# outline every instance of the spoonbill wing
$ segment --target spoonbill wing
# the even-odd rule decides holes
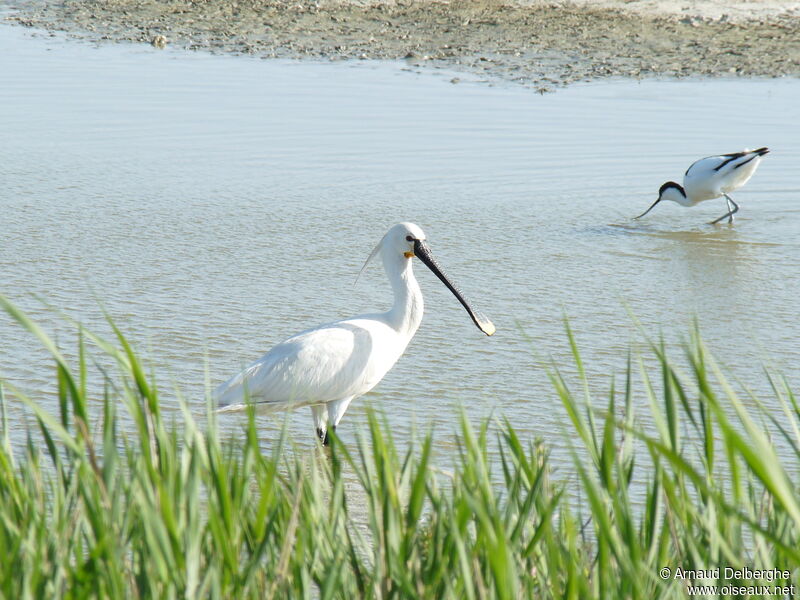
[[[331,402],[345,397],[361,395],[376,385],[394,361],[389,362],[386,370],[382,369],[384,361],[377,360],[372,348],[376,345],[374,327],[367,327],[355,319],[324,325],[298,334],[273,347],[268,353],[218,388],[215,393],[219,407],[228,410],[244,409],[248,400],[261,409],[296,407]]]

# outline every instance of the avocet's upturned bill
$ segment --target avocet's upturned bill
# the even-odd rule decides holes
[[[417,257],[449,288],[466,310],[479,329],[491,337],[496,329],[489,319],[474,309],[434,259],[420,227],[411,223],[401,223],[391,227],[370,255],[362,268],[376,255],[380,255],[394,294],[394,305],[388,312],[363,315],[319,326],[291,337],[274,347],[261,358],[218,388],[214,395],[222,411],[243,410],[250,401],[260,409],[311,407],[317,435],[327,444],[327,426],[336,427],[353,399],[366,393],[379,383],[401,356],[420,325],[423,313],[423,296],[413,273],[412,258]]]
[[[704,158],[697,161],[689,167],[684,176],[683,186],[671,181],[665,183],[661,186],[657,200],[643,213],[635,219],[641,218],[663,200],[670,200],[685,206],[694,206],[700,202],[724,196],[727,202],[728,212],[709,224],[715,224],[726,218],[732,223],[734,214],[739,211],[739,207],[728,194],[744,185],[755,172],[763,156],[769,152],[769,148],[763,147],[752,151],[746,149],[740,152]]]

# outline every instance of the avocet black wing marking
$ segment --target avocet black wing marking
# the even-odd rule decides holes
[[[714,168],[714,171],[719,171],[731,162],[743,157],[746,156],[747,152],[736,152],[738,153],[726,154],[721,156],[725,158],[718,166]]]

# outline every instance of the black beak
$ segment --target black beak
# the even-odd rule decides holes
[[[661,201],[661,197],[659,197],[645,212],[634,218],[638,219],[644,216],[648,213]]]
[[[433,257],[429,248],[425,241],[421,240],[414,240],[414,255],[422,261],[450,290],[464,307],[477,327],[487,335],[489,336],[493,335],[496,329],[492,322],[480,312],[474,310],[458,288],[453,284]]]

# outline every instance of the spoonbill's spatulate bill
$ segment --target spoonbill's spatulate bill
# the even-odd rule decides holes
[[[728,194],[744,185],[755,172],[763,156],[769,152],[768,148],[763,147],[752,151],[746,149],[740,152],[704,158],[693,163],[685,173],[683,186],[671,181],[665,183],[661,186],[657,200],[643,213],[636,218],[640,218],[647,214],[662,200],[670,200],[685,206],[694,206],[700,202],[724,196],[728,207],[728,212],[709,224],[715,224],[727,218],[731,224],[739,207]]]
[[[423,313],[423,296],[413,273],[412,260],[416,256],[449,288],[466,310],[478,328],[487,335],[492,335],[496,329],[490,320],[474,309],[433,258],[422,229],[413,223],[401,223],[391,227],[363,265],[379,254],[394,293],[394,305],[388,312],[363,315],[315,327],[291,337],[274,347],[261,358],[218,388],[214,394],[219,407],[224,411],[245,409],[247,402],[255,403],[259,409],[311,407],[317,435],[327,443],[327,426],[336,427],[353,399],[366,393],[379,383],[401,356],[420,325]]]

